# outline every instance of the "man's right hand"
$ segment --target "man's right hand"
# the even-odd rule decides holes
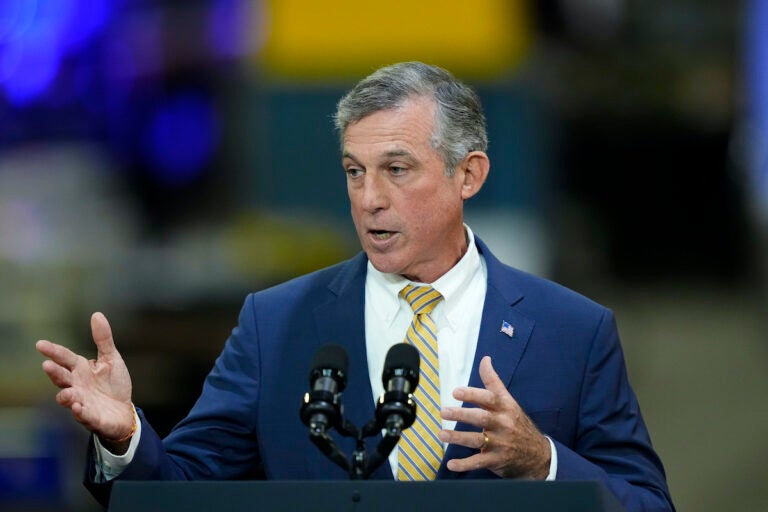
[[[55,398],[59,404],[70,409],[74,418],[86,428],[97,435],[109,447],[119,448],[113,443],[130,435],[134,427],[134,411],[131,400],[132,388],[130,376],[126,366],[114,343],[110,326],[105,316],[99,312],[92,314],[91,323],[92,336],[97,348],[97,358],[89,360],[60,345],[44,340],[37,341],[36,349],[49,359],[43,362],[42,367],[52,382],[61,389]]]

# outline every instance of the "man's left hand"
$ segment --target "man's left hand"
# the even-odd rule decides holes
[[[486,356],[480,361],[479,372],[485,388],[461,387],[454,389],[453,396],[458,400],[471,403],[478,407],[444,407],[441,412],[442,418],[467,423],[482,429],[481,433],[443,430],[439,434],[442,441],[480,450],[480,452],[464,459],[451,459],[447,464],[449,471],[462,472],[485,468],[504,478],[546,479],[549,473],[551,454],[549,441],[537,428],[508,391],[492,366],[490,357]]]

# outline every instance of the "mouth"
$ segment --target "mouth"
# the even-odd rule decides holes
[[[394,232],[382,230],[371,230],[370,232],[373,237],[377,240],[381,240],[382,241],[386,240],[390,238],[394,235]]]

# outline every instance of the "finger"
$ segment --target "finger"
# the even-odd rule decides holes
[[[484,408],[496,411],[500,411],[514,409],[519,409],[519,405],[499,377],[492,365],[491,359],[488,355],[481,359],[479,367],[479,373],[486,389],[490,395],[483,395],[471,390],[474,388],[464,388],[473,402]]]
[[[491,358],[488,356],[483,356],[479,365],[479,373],[484,385],[486,389],[501,396],[508,394],[506,386],[500,379],[492,364]]]
[[[117,352],[114,342],[110,325],[105,316],[99,312],[95,312],[91,318],[91,324],[92,336],[97,348],[99,357],[104,356],[110,357]]]
[[[81,403],[75,401],[70,408],[71,412],[73,416],[78,422],[82,424],[87,423],[83,417],[83,407]]]
[[[70,371],[56,363],[50,360],[46,360],[42,364],[43,371],[47,374],[50,380],[58,387],[62,388],[71,386],[72,375]]]
[[[489,467],[490,457],[486,454],[478,453],[469,457],[461,459],[452,459],[448,461],[447,466],[448,469],[455,472],[462,472],[471,471],[483,468]]]
[[[444,429],[439,432],[439,437],[442,442],[453,444],[476,449],[481,449],[485,442],[485,438],[481,432],[468,432]]]
[[[70,408],[71,413],[75,420],[89,430],[94,431],[93,423],[89,417],[88,413],[88,409],[79,402],[74,402]]]
[[[79,395],[74,388],[70,387],[66,387],[57,393],[56,398],[57,403],[63,407],[72,408],[73,404],[80,402]]]
[[[86,407],[80,402],[76,402],[72,404],[71,409],[72,413],[77,421],[82,424],[91,428],[96,418],[93,413],[92,407]]]
[[[471,403],[485,409],[495,409],[499,398],[491,391],[485,389],[463,386],[455,389],[453,393],[454,398],[463,402]]]
[[[486,409],[497,410],[503,405],[503,401],[510,395],[504,384],[498,376],[493,367],[489,356],[484,356],[479,365],[479,373],[486,389],[465,386],[456,388],[453,393],[454,398],[465,402],[469,402]]]
[[[78,360],[79,356],[67,348],[57,344],[52,343],[46,340],[41,340],[36,343],[36,349],[42,354],[49,358],[54,362],[71,371],[75,366]]]
[[[492,419],[491,413],[485,409],[472,407],[443,407],[440,413],[442,418],[446,420],[466,423],[481,428],[487,428],[491,427]]]

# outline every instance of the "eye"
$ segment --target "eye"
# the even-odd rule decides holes
[[[389,171],[390,169],[390,173],[396,176],[400,175],[405,174],[406,170],[406,168],[397,166],[390,166]]]
[[[364,172],[361,168],[351,167],[344,170],[349,178],[355,178],[361,176]]]

